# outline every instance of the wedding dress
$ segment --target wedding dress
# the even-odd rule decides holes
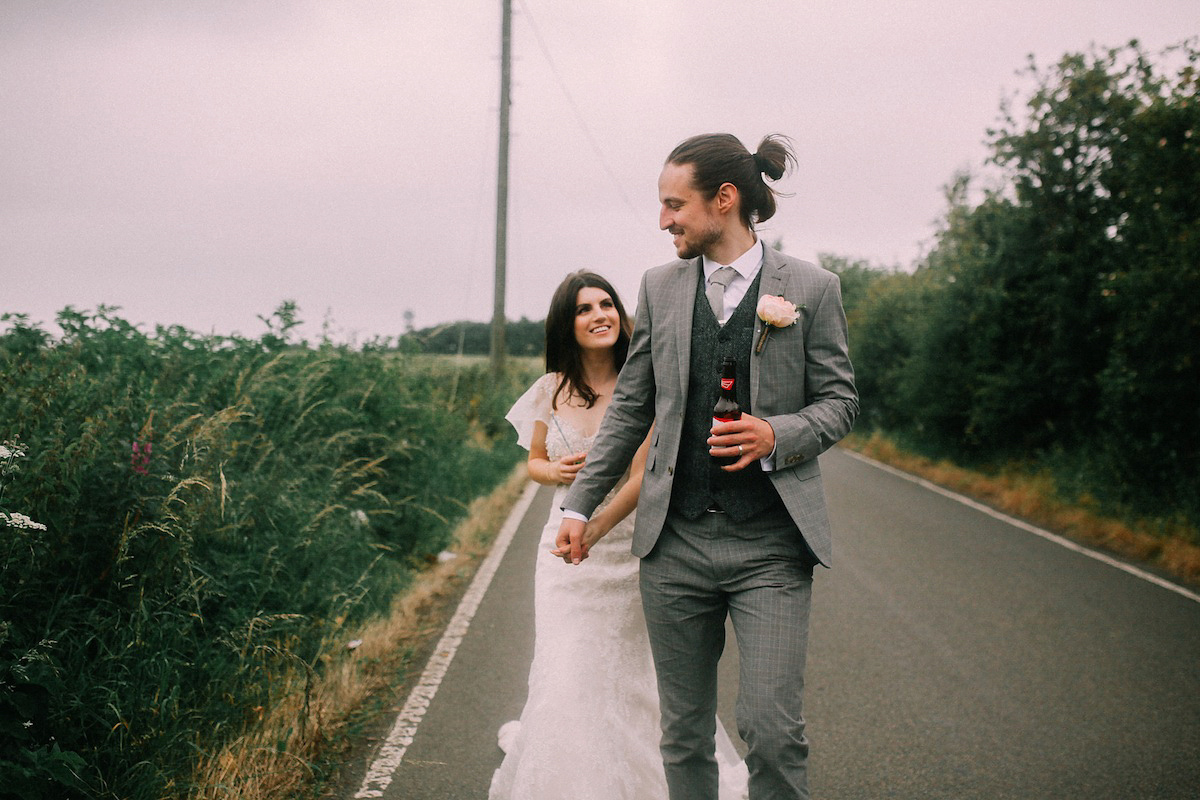
[[[570,566],[551,554],[562,516],[560,506],[566,487],[559,487],[536,553],[534,614],[535,646],[528,682],[528,698],[519,720],[502,725],[498,739],[506,757],[493,776],[488,800],[667,800],[667,791],[659,746],[660,735],[658,695],[638,586],[638,561],[630,552],[634,515],[628,516],[595,545],[582,565]],[[550,409],[550,397],[557,387],[558,375],[545,374],[520,398],[506,417],[518,431],[518,442],[529,448],[535,420],[547,424],[547,452],[551,459],[590,448],[594,437],[586,436]],[[721,800],[743,800],[747,795],[748,772],[718,719],[717,742]]]

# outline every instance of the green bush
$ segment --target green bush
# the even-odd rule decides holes
[[[0,527],[0,796],[157,798],[183,795],[194,756],[236,734],[272,701],[272,666],[290,659],[318,668],[317,653],[342,627],[387,608],[416,566],[444,547],[468,500],[494,486],[521,456],[501,416],[531,375],[496,387],[483,365],[459,366],[436,357],[288,344],[295,308],[285,303],[259,340],[196,335],[175,326],[147,335],[103,307],[95,315],[64,310],[58,341],[16,316],[0,340],[0,439],[20,440],[27,455],[5,474],[0,510],[24,513],[48,529]]]
[[[1200,372],[1200,50],[1191,42],[1161,52],[1156,63],[1134,42],[1122,48],[1066,55],[1048,69],[1029,68],[1034,85],[1023,103],[1006,103],[998,128],[989,132],[994,161],[1004,180],[970,202],[967,177],[959,176],[948,192],[948,210],[934,247],[911,274],[876,272],[861,303],[847,304],[852,350],[862,397],[861,429],[884,428],[927,455],[978,465],[1021,463],[1048,466],[1066,491],[1098,500],[1105,512],[1200,522]]]

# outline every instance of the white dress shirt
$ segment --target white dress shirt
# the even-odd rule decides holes
[[[719,322],[723,325],[736,309],[759,272],[764,258],[764,246],[760,238],[749,249],[730,264],[723,265],[711,260],[706,256],[702,257],[703,276],[706,284],[716,270],[725,266],[732,267],[737,274],[725,288],[723,313]]]

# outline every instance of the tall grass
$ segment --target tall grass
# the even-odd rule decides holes
[[[387,608],[416,567],[442,548],[470,498],[490,490],[520,457],[501,416],[530,375],[496,387],[484,368],[385,352],[288,345],[291,309],[283,306],[261,339],[199,336],[180,328],[160,328],[149,336],[102,307],[96,314],[63,311],[58,341],[16,316],[0,339],[0,439],[17,438],[27,451],[20,470],[8,476],[0,510],[26,513],[48,529],[0,527],[0,797],[184,797],[197,758],[239,735],[279,699],[273,676],[293,670],[316,677],[323,643]]]
[[[417,575],[412,584],[396,597],[389,614],[376,617],[328,642],[320,659],[322,667],[317,675],[300,665],[275,675],[279,698],[245,733],[207,754],[200,761],[189,800],[267,800],[271,798],[329,797],[347,765],[358,761],[348,754],[361,735],[361,728],[387,705],[406,695],[421,668],[412,659],[424,647],[431,646],[454,610],[451,600],[474,575],[512,507],[529,482],[523,463],[512,470],[509,477],[488,495],[474,499],[467,516],[455,529],[452,559],[439,559]]]

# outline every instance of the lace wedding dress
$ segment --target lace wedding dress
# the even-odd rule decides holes
[[[658,696],[638,587],[638,561],[630,552],[634,515],[627,517],[594,546],[583,564],[571,567],[550,554],[562,517],[560,506],[565,486],[556,491],[550,516],[542,532],[535,567],[535,647],[528,683],[528,698],[520,719],[501,726],[498,743],[506,756],[491,780],[489,800],[667,800],[667,789],[658,745],[660,737]],[[529,448],[535,420],[547,424],[547,452],[551,459],[588,449],[593,441],[550,410],[550,399],[559,377],[549,373],[538,380],[516,403],[506,418],[517,428],[519,443]],[[717,752],[721,781],[720,800],[741,800],[746,797],[748,772],[718,719]]]

